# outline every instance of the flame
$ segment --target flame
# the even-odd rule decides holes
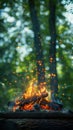
[[[23,97],[24,98],[26,99],[35,95],[37,91],[37,86],[33,83],[33,79],[32,81],[30,81],[28,86],[27,87],[26,91],[24,92]]]
[[[20,109],[23,110],[33,110],[33,105],[34,104],[30,103],[25,105]]]
[[[47,105],[41,105],[41,108],[44,109],[50,110],[49,106]]]
[[[39,96],[43,93],[48,93],[47,89],[46,88],[46,82],[40,83],[39,87],[37,84],[37,80],[34,79],[30,81],[29,84],[26,89],[23,95],[23,99],[24,97],[26,99],[33,96]]]
[[[47,98],[46,96],[45,99],[47,102],[50,101],[51,97],[51,91],[47,91],[46,86],[46,82],[42,83],[40,83],[39,87],[37,84],[37,80],[35,78],[31,80],[28,85],[25,91],[22,96],[22,100],[30,99],[31,98],[35,96],[38,97],[45,93],[49,93],[48,94]],[[34,101],[30,102],[28,105],[28,103],[22,106],[21,105],[21,110],[33,110],[34,106],[34,104],[37,102],[32,102]],[[13,107],[13,111],[14,111],[20,107],[20,104],[21,100],[17,99],[15,102],[15,106]],[[41,105],[39,106],[43,109],[48,109],[49,111],[49,109],[48,105]],[[41,98],[40,101],[38,102],[40,105],[41,101]]]

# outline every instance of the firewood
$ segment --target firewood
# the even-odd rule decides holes
[[[63,106],[64,105],[60,103],[60,104],[56,102],[50,101],[45,100],[47,99],[43,99],[40,103],[40,105],[45,105],[43,106],[47,105],[50,111],[51,110],[62,110]]]
[[[43,98],[47,97],[48,95],[48,93],[42,93],[42,95],[38,96],[36,95],[26,99],[20,100],[19,106],[21,106],[19,107],[26,105],[24,104],[28,104],[32,102],[36,102],[42,99]]]

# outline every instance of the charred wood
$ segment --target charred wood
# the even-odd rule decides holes
[[[43,93],[42,95],[38,96],[34,96],[26,99],[20,100],[19,106],[25,106],[23,105],[28,104],[32,102],[36,102],[42,99],[43,98],[47,97],[48,95],[48,93]]]

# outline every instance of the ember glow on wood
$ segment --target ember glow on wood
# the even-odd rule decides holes
[[[9,108],[11,104],[12,106],[12,111],[14,111],[14,112],[19,110],[22,111],[37,111],[48,110],[46,111],[53,110],[61,110],[63,106],[63,105],[52,101],[51,98],[51,90],[50,92],[47,90],[46,85],[45,83],[41,83],[40,86],[36,85],[35,86],[34,80],[32,80],[27,87],[26,90],[18,100],[17,98],[15,102],[10,102],[9,104]]]

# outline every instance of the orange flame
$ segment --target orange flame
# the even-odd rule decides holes
[[[27,85],[26,91],[23,93],[22,98],[23,96],[23,100],[30,98],[32,98],[34,96],[40,96],[44,93],[48,93],[48,96],[44,99],[47,101],[50,101],[51,97],[51,91],[47,91],[46,86],[46,82],[42,83],[41,82],[39,86],[37,85],[37,81],[34,77],[34,79],[30,81],[28,87]],[[33,110],[33,107],[36,102],[35,103],[31,102],[31,103],[23,105],[21,108],[21,110]],[[18,108],[21,101],[22,100],[16,100],[15,104],[17,104],[13,107],[13,111],[14,111]],[[43,109],[49,109],[48,105],[41,105],[39,106]],[[39,103],[39,105],[41,101],[40,99]],[[50,100],[48,100],[48,99],[49,99]]]

